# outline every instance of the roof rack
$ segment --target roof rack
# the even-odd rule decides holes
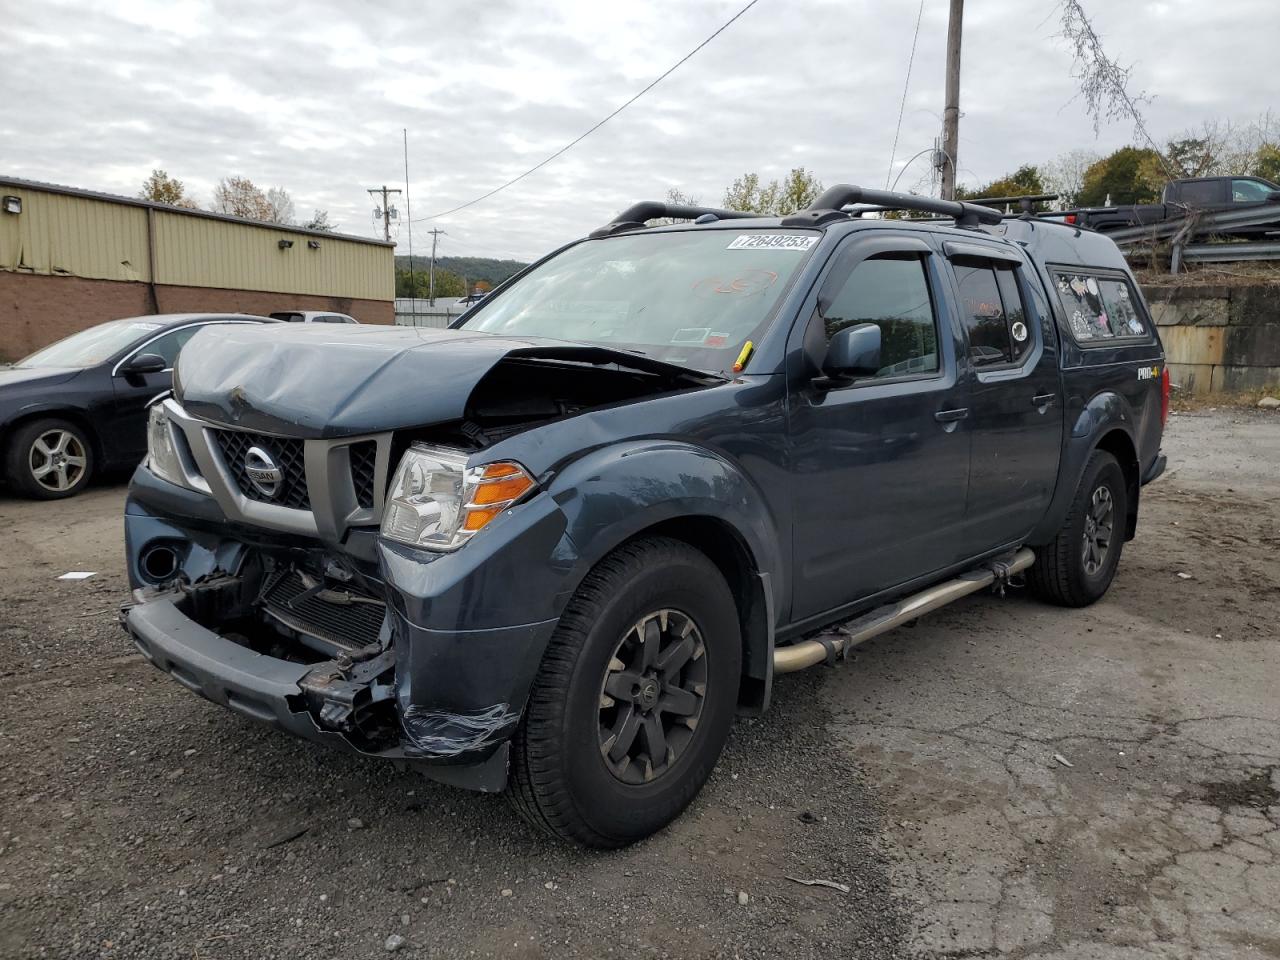
[[[1033,208],[1035,203],[1044,202],[1051,202],[1059,199],[1059,194],[1039,194],[1037,195],[1021,195],[1013,196],[976,198],[966,201],[973,204],[996,207],[1002,206],[1008,209],[1015,207],[1023,214],[1031,215],[1035,212]]]
[[[880,210],[912,210],[954,217],[957,227],[975,227],[982,223],[998,224],[1002,218],[999,211],[990,207],[966,202],[950,201],[880,190],[866,189],[854,185],[840,184],[827,189],[803,211],[782,219],[782,226],[813,226],[848,217],[854,212],[844,208],[861,204],[871,205]]]
[[[708,222],[715,220],[740,219],[759,217],[757,213],[654,201],[641,201],[619,213],[614,221],[591,232],[588,237],[595,238],[636,229],[642,229],[648,220],[662,218]]]

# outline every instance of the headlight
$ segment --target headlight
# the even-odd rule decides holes
[[[466,466],[467,457],[459,452],[415,444],[404,454],[393,479],[381,527],[382,536],[408,545],[443,551],[454,550],[534,487],[534,483],[521,465],[511,462],[501,462],[470,468]]]
[[[187,484],[173,433],[173,428],[163,407],[163,403],[154,403],[150,409],[147,432],[148,450],[147,464],[152,473],[164,480],[185,487]]]

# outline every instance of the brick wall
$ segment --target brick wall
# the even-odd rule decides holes
[[[393,302],[266,292],[158,285],[154,292],[159,305],[153,304],[151,286],[141,283],[28,274],[0,271],[0,362],[16,360],[52,342],[106,320],[156,313],[213,312],[237,312],[263,315],[275,311],[294,309],[327,310],[349,314],[364,323],[394,323]]]

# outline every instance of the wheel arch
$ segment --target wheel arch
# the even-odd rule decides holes
[[[1096,395],[1087,402],[1067,431],[1061,457],[1058,483],[1052,500],[1043,518],[1027,539],[1028,545],[1043,545],[1054,538],[1066,517],[1088,462],[1096,450],[1102,449],[1116,457],[1125,476],[1127,494],[1125,540],[1132,539],[1136,530],[1141,474],[1133,428],[1133,416],[1125,399],[1111,390]]]
[[[1116,458],[1124,475],[1126,491],[1126,518],[1125,541],[1132,540],[1136,533],[1136,529],[1140,483],[1140,468],[1136,447],[1131,436],[1124,430],[1117,427],[1107,431],[1098,440],[1094,449],[1108,452]]]
[[[0,426],[0,453],[7,454],[9,444],[14,434],[23,427],[35,421],[43,419],[60,419],[70,422],[84,431],[92,448],[95,472],[103,466],[105,453],[101,440],[92,420],[85,411],[72,407],[42,407],[35,409],[27,408]]]
[[[745,471],[720,453],[692,443],[663,440],[624,444],[594,452],[566,468],[551,487],[566,520],[565,535],[575,560],[563,599],[571,595],[600,560],[624,544],[648,536],[667,536],[687,543],[707,556],[724,575],[738,606],[744,646],[740,709],[755,714],[767,708],[772,683],[772,651],[778,603],[788,595],[787,571],[783,562],[784,542],[766,496]]]

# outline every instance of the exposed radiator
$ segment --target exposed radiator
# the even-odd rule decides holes
[[[385,616],[385,603],[347,586],[326,588],[313,593],[315,581],[307,582],[298,571],[292,569],[271,575],[263,594],[263,602],[266,613],[287,627],[325,642],[340,651],[355,651],[376,642]]]

